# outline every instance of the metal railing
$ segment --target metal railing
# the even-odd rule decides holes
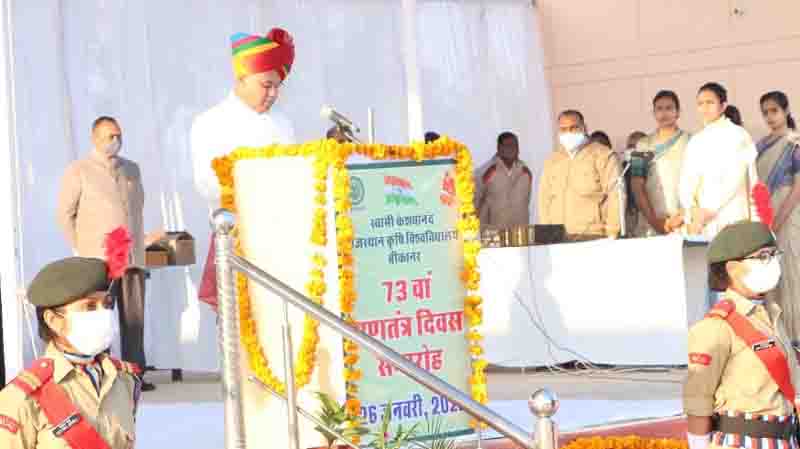
[[[388,362],[401,372],[433,392],[444,396],[474,418],[526,449],[555,449],[557,445],[557,428],[551,417],[557,412],[558,401],[554,394],[546,390],[538,390],[529,400],[529,407],[537,418],[535,439],[514,424],[453,386],[424,370],[378,340],[363,333],[329,311],[246,260],[233,253],[233,230],[235,226],[235,216],[227,210],[219,209],[213,214],[212,222],[215,232],[216,251],[215,256],[217,278],[219,318],[222,359],[222,381],[225,416],[225,449],[245,449],[241,384],[238,310],[235,294],[234,270],[241,272],[251,280],[282,298],[283,308],[283,323],[282,327],[288,420],[288,428],[290,449],[299,449],[297,419],[298,410],[294,385],[292,349],[288,308],[289,303],[341,335],[355,342],[379,358]]]

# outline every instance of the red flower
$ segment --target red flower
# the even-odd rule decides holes
[[[759,182],[753,187],[751,195],[753,199],[756,211],[762,223],[763,223],[771,229],[773,226],[773,210],[771,204],[770,193],[767,187],[763,182]]]
[[[121,278],[124,274],[129,263],[130,248],[132,244],[132,240],[127,228],[120,226],[107,235],[104,245],[105,249],[106,260],[108,267],[109,278],[112,280]]]

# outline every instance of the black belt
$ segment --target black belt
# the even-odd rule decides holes
[[[712,418],[712,430],[728,434],[738,434],[755,438],[766,438],[782,440],[791,440],[797,429],[797,425],[793,416],[787,422],[771,422],[745,419],[744,417],[733,417],[721,415],[714,415]]]

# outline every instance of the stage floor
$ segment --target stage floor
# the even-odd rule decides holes
[[[558,393],[562,405],[555,417],[563,436],[567,437],[583,430],[592,434],[615,433],[613,428],[653,418],[673,417],[681,412],[680,394],[681,384],[685,371],[663,370],[648,372],[608,372],[572,371],[568,373],[489,373],[490,406],[524,429],[532,429],[533,419],[528,409],[526,399],[536,388],[547,387]],[[167,447],[178,449],[217,449],[223,446],[223,414],[218,376],[186,373],[182,383],[169,383],[168,372],[148,373],[159,387],[155,392],[145,394],[139,413],[137,425],[137,449],[161,449]],[[648,424],[649,434],[661,427],[669,427],[671,434],[680,432],[680,420],[670,419]],[[486,438],[495,438],[497,434],[487,433]],[[643,429],[627,428],[627,432]]]

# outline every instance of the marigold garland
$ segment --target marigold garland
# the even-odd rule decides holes
[[[688,444],[686,440],[645,438],[634,436],[627,436],[623,437],[601,437],[579,438],[566,445],[561,449],[688,449]]]
[[[481,345],[483,337],[479,330],[482,320],[482,299],[478,293],[480,278],[478,270],[477,257],[480,250],[479,223],[473,203],[474,189],[471,154],[464,145],[445,137],[429,144],[415,143],[410,146],[347,143],[339,144],[332,140],[315,141],[298,146],[275,145],[259,149],[241,148],[226,156],[214,160],[212,164],[221,186],[223,208],[236,211],[233,167],[236,161],[244,159],[296,156],[314,157],[315,208],[311,242],[323,248],[327,241],[325,230],[327,168],[332,168],[336,221],[336,235],[341,313],[347,322],[355,323],[353,312],[357,297],[354,280],[353,238],[354,232],[350,214],[350,178],[345,164],[350,155],[357,154],[376,160],[414,160],[419,162],[440,157],[454,157],[456,162],[455,175],[459,212],[457,229],[463,241],[464,264],[460,277],[465,286],[464,313],[470,328],[466,334],[472,361],[472,371],[469,377],[472,398],[483,405],[488,402],[485,371],[487,365]],[[249,289],[246,277],[240,274],[237,277],[241,326],[241,338],[246,350],[251,368],[260,380],[280,392],[285,391],[285,384],[273,375],[257,337],[256,324],[251,314]],[[354,367],[359,360],[357,343],[349,340],[344,341],[346,396],[345,406],[349,416],[349,426],[356,427],[360,425],[360,405],[357,382],[363,374]],[[295,370],[297,389],[309,383],[315,364],[316,345],[319,340],[316,321],[306,316],[303,339]],[[312,257],[311,279],[306,286],[307,293],[321,305],[326,289],[324,277],[325,256],[317,251]],[[237,251],[241,253],[241,243],[237,235]],[[479,424],[473,419],[469,424],[475,428]]]
[[[233,167],[238,160],[291,156],[314,157],[313,170],[317,194],[315,198],[315,209],[312,222],[311,242],[320,248],[312,254],[311,263],[310,278],[305,287],[307,295],[318,304],[322,304],[326,288],[324,276],[324,268],[327,262],[322,252],[327,242],[326,229],[326,202],[324,198],[327,186],[328,161],[319,144],[309,143],[301,146],[272,146],[260,149],[240,148],[223,157],[214,159],[212,166],[217,175],[221,190],[221,206],[233,212],[237,211],[235,199],[235,185],[233,179]],[[279,393],[285,393],[286,385],[281,379],[275,376],[258,339],[256,322],[252,315],[251,300],[248,278],[241,273],[237,273],[237,287],[240,317],[240,337],[248,357],[249,364],[255,375],[263,382]],[[295,382],[298,390],[309,383],[316,364],[316,351],[319,340],[318,329],[319,323],[306,314],[300,348],[295,365]],[[237,232],[236,237],[235,249],[238,254],[243,255],[241,240]]]

